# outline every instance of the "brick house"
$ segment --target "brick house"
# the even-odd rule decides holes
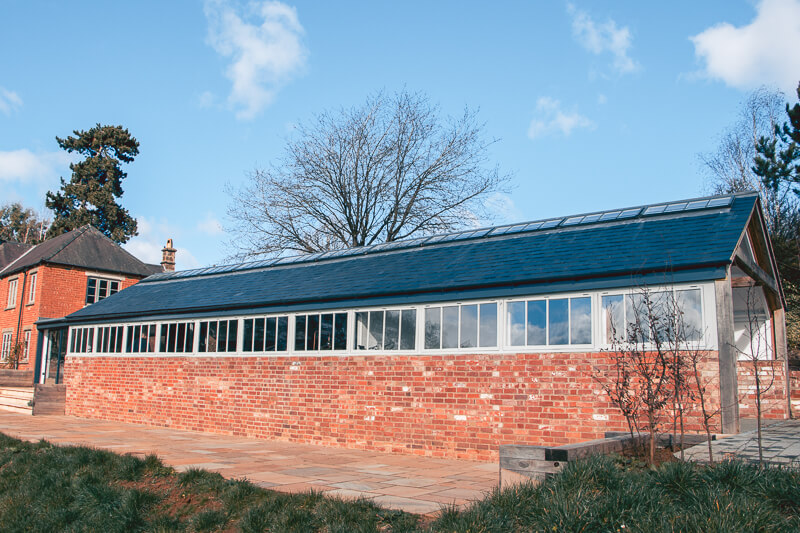
[[[718,431],[738,432],[741,417],[749,415],[748,368],[739,359],[755,352],[776,375],[767,415],[776,418],[789,417],[789,375],[787,369],[783,295],[757,194],[747,193],[635,207],[272,260],[154,275],[129,289],[70,315],[56,325],[70,328],[66,364],[67,414],[196,430],[392,452],[487,460],[496,459],[499,444],[556,445],[602,437],[605,431],[625,429],[624,419],[605,397],[595,378],[599,369],[608,368],[613,333],[638,319],[635,303],[641,288],[673,296],[691,333],[687,340],[704,353],[703,375],[714,382],[709,409],[719,408]],[[700,431],[697,413],[688,413],[687,426]],[[754,332],[746,327],[749,315],[762,318]]]
[[[145,264],[106,237],[96,229],[87,225],[46,241],[36,246],[7,242],[0,245],[0,363],[7,363],[13,346],[19,342],[24,347],[16,369],[31,372],[39,365],[42,380],[60,381],[60,367],[66,345],[62,338],[66,331],[62,329],[50,328],[51,350],[43,367],[32,355],[38,353],[42,341],[39,337],[36,324],[39,319],[62,317],[103,299],[133,285],[148,275],[163,272],[162,266]]]

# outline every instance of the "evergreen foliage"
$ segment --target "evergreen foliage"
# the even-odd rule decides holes
[[[122,181],[128,175],[121,168],[122,163],[131,163],[139,152],[139,143],[123,126],[98,125],[85,131],[74,130],[75,137],[55,138],[62,149],[80,154],[86,159],[70,165],[73,174],[68,184],[62,177],[60,192],[47,192],[46,206],[54,212],[55,218],[48,232],[48,237],[53,237],[85,225],[90,224],[117,243],[124,243],[137,234],[137,221],[117,202],[123,193]]]
[[[757,153],[754,162],[753,171],[762,178],[765,184],[773,190],[777,190],[784,186],[789,187],[800,197],[800,103],[790,107],[787,103],[786,110],[789,122],[775,127],[775,135],[770,137],[763,136],[759,138],[756,149]],[[798,84],[797,93],[800,101],[800,84]]]

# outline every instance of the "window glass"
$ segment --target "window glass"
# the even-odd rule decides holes
[[[28,303],[34,303],[36,290],[37,273],[32,273],[30,277],[30,281],[29,298]]]
[[[530,346],[547,345],[547,300],[527,301],[527,325],[526,329],[527,343]]]
[[[509,302],[507,308],[509,334],[508,332],[508,341],[511,346],[525,346],[525,302]]]
[[[574,298],[570,299],[570,340],[571,344],[591,344],[591,297],[583,297],[581,298]]]
[[[458,346],[459,306],[448,306],[442,308],[442,348],[457,348]]]
[[[478,346],[478,305],[461,305],[460,338],[460,342],[459,346],[462,348],[472,348]]]
[[[297,315],[295,322],[295,350],[301,351],[305,350],[306,319],[306,315]]]
[[[320,350],[331,350],[333,347],[333,314],[321,314],[320,331]]]
[[[235,352],[236,350],[238,331],[238,320],[228,320],[228,341],[227,352]]]
[[[400,310],[390,310],[385,312],[385,328],[384,349],[389,350],[397,350],[399,347],[400,325]]]
[[[682,315],[680,323],[684,329],[681,336],[688,341],[698,341],[702,339],[703,329],[701,297],[701,289],[677,290],[677,299],[678,307]]]
[[[319,334],[320,324],[319,315],[307,315],[307,322],[306,345],[306,350],[319,350]]]
[[[549,302],[549,344],[554,345],[561,345],[568,344],[569,340],[569,299],[551,299]]]
[[[93,278],[87,278],[87,287],[86,304],[90,304],[96,302],[96,291],[97,279]]]
[[[440,348],[441,327],[441,307],[425,308],[425,349],[436,349]]]
[[[384,311],[371,311],[369,314],[369,326],[368,349],[373,350],[380,350],[383,346],[383,325]]]
[[[208,322],[208,333],[207,344],[206,342],[208,352],[216,352],[217,350],[219,333],[218,329],[218,325],[216,321]]]
[[[347,347],[347,313],[337,313],[334,318],[334,350],[345,350]]]
[[[497,346],[497,303],[486,303],[480,305],[480,347],[492,347]]]
[[[411,309],[409,310],[403,310],[401,314],[401,339],[400,348],[403,350],[413,350],[416,346],[416,310]]]
[[[253,351],[253,335],[254,319],[244,319],[243,322],[243,352],[249,352]],[[200,339],[201,347],[200,351],[203,351],[202,347],[203,341],[202,326],[201,322]]]
[[[108,294],[107,292],[108,290],[108,281],[106,280],[100,280],[99,283],[98,293],[98,297],[97,300],[100,300],[106,298]]]
[[[288,316],[278,317],[278,332],[277,347],[277,351],[287,351],[288,327]]]
[[[176,338],[177,339],[175,352],[184,352],[184,342],[181,342],[185,339],[186,331],[186,324],[181,323],[177,325],[177,329]]]
[[[368,327],[368,312],[358,312],[356,315],[356,349],[363,350],[367,349]]]
[[[646,306],[644,296],[640,293],[626,295],[625,302],[626,327],[625,334],[625,339],[631,342],[648,342],[650,331],[646,316]]]
[[[263,340],[263,351],[275,351],[276,347],[276,331],[277,317],[270,317],[265,319],[259,319],[259,323],[260,335],[257,336],[257,345],[261,348],[262,344],[258,344]]]
[[[607,295],[602,297],[601,302],[602,309],[601,320],[601,325],[604,337],[606,343],[610,344],[616,340],[624,340],[625,329],[623,299],[623,295]]]

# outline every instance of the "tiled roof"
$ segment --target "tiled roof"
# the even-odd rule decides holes
[[[161,266],[145,264],[115,243],[92,226],[87,225],[48,240],[36,246],[27,253],[6,265],[0,272],[0,276],[6,276],[26,269],[37,264],[46,263],[77,267],[113,273],[127,274],[145,277],[162,271]]]
[[[17,259],[28,250],[33,247],[32,245],[13,242],[4,242],[0,244],[0,271],[8,265],[8,264]]]
[[[363,300],[366,306],[383,298],[399,296],[432,302],[452,299],[454,295],[519,286],[538,293],[557,285],[562,290],[579,280],[586,289],[586,281],[616,279],[630,284],[630,277],[654,272],[673,273],[715,268],[729,264],[757,200],[756,194],[740,194],[730,198],[726,205],[697,209],[664,211],[663,205],[638,208],[640,215],[622,220],[601,221],[599,217],[586,223],[567,216],[554,226],[521,232],[489,232],[478,238],[439,240],[432,244],[309,261],[296,260],[290,263],[250,269],[237,268],[232,271],[163,279],[158,275],[71,315],[72,321],[122,317],[136,317],[230,309],[250,309],[305,304],[330,306],[332,302]]]

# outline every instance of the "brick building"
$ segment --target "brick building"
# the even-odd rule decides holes
[[[395,452],[486,460],[496,458],[499,444],[562,444],[600,437],[607,431],[625,429],[624,420],[604,395],[594,376],[608,365],[613,333],[639,320],[636,304],[643,288],[676,301],[691,344],[703,352],[702,374],[713,383],[709,409],[718,409],[717,430],[735,433],[749,408],[746,388],[751,377],[740,359],[754,352],[777,375],[767,416],[788,417],[789,405],[783,294],[756,193],[713,197],[608,211],[281,259],[154,275],[125,291],[72,314],[52,326],[70,327],[66,372],[68,414],[214,432]],[[687,413],[689,427],[700,430],[696,413]],[[749,317],[759,317],[756,329],[748,328]]]
[[[8,364],[14,344],[20,343],[23,349],[16,367],[20,370],[34,370],[37,362],[32,355],[38,353],[40,343],[36,323],[39,319],[62,317],[127,288],[149,275],[163,271],[162,266],[143,263],[91,226],[85,226],[46,241],[36,246],[7,242],[0,245],[0,363]],[[43,381],[47,378],[58,381],[60,370],[59,366],[66,348],[64,329],[51,328],[50,332],[52,353],[48,353],[44,365],[39,365]]]

